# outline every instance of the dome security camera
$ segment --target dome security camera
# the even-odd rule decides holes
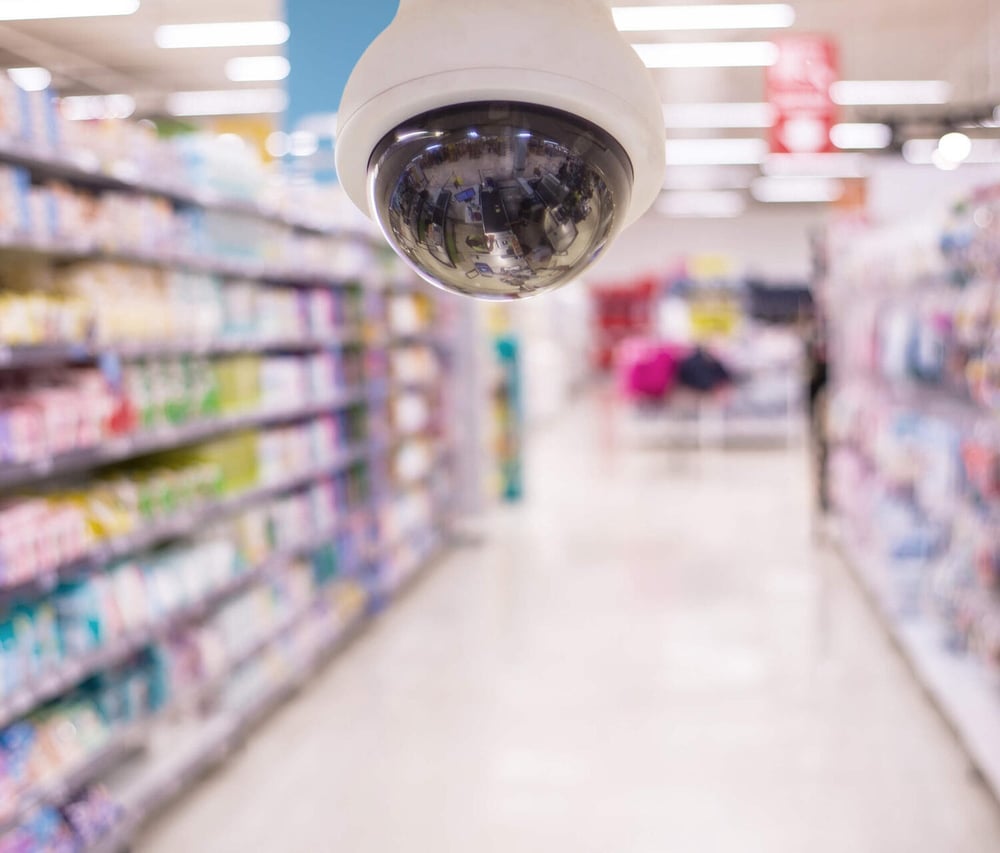
[[[402,0],[396,18],[363,55],[348,82],[339,111],[336,157],[340,182],[355,205],[375,219],[389,243],[425,280],[449,291],[492,300],[518,299],[551,290],[569,282],[596,259],[622,229],[645,213],[663,184],[665,145],[661,103],[648,71],[616,29],[606,0]]]

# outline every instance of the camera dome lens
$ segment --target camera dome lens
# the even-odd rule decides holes
[[[600,128],[569,114],[531,105],[490,102],[453,107],[416,116],[385,137],[374,151],[369,168],[369,188],[372,210],[389,242],[426,280],[449,291],[491,300],[519,299],[552,290],[572,280],[599,255],[615,231],[616,221],[628,208],[632,182],[632,167],[622,147]]]

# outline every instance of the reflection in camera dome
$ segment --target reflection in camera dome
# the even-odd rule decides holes
[[[533,295],[568,282],[596,257],[611,235],[616,207],[615,198],[605,176],[588,154],[595,150],[607,159],[608,153],[578,129],[559,128],[566,147],[543,134],[508,124],[494,128],[486,121],[476,129],[439,130],[399,133],[383,158],[403,154],[392,165],[399,180],[387,191],[384,208],[376,211],[387,236],[426,278],[452,291],[492,299],[513,299]]]

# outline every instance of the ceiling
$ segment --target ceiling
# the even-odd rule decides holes
[[[166,50],[156,48],[152,37],[157,26],[168,23],[275,19],[283,16],[281,0],[144,0],[138,12],[131,16],[22,22],[0,24],[0,61],[7,65],[44,65],[54,73],[54,85],[65,94],[126,92],[137,97],[141,113],[161,111],[167,92],[238,87],[224,77],[225,60],[234,56],[272,54],[276,48],[245,48]],[[794,31],[832,34],[840,45],[842,72],[845,79],[942,79],[951,82],[957,102],[976,103],[1000,100],[1000,0],[791,0],[797,15]],[[762,101],[764,76],[760,68],[739,69],[686,69],[654,72],[665,102],[720,101]],[[632,41],[688,41],[753,40],[768,36],[766,31],[630,34]],[[342,4],[345,15],[358,14],[356,0],[330,0]],[[665,0],[618,0],[629,5],[661,5]]]

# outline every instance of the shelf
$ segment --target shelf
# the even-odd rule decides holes
[[[207,358],[239,355],[309,353],[362,342],[362,335],[346,332],[329,338],[303,338],[254,342],[250,341],[180,342],[173,344],[143,344],[100,347],[77,343],[0,347],[0,369],[18,369],[61,366],[96,362],[110,357],[125,362],[182,357],[198,357]]]
[[[115,262],[213,275],[221,277],[285,283],[321,284],[329,286],[341,286],[345,284],[343,277],[334,275],[327,268],[293,268],[255,260],[204,256],[178,252],[167,252],[150,250],[105,248],[84,243],[53,242],[14,238],[7,235],[0,237],[0,252],[63,262],[73,262],[86,260]]]
[[[59,180],[96,190],[114,190],[144,193],[166,198],[177,204],[237,214],[316,234],[377,244],[383,242],[374,234],[369,234],[354,228],[344,228],[313,220],[289,216],[278,209],[238,198],[228,198],[219,194],[172,183],[159,183],[139,178],[139,166],[130,162],[121,162],[109,168],[103,168],[97,155],[86,152],[74,157],[52,153],[39,154],[35,146],[13,140],[5,140],[0,146],[0,162],[23,167],[40,177]]]
[[[944,646],[934,625],[923,619],[902,620],[892,612],[888,605],[884,581],[875,567],[851,552],[839,531],[834,531],[834,538],[839,552],[873,603],[882,624],[916,678],[963,745],[971,761],[994,796],[1000,802],[1000,690],[990,680],[984,666],[973,658],[949,652]]]
[[[259,411],[248,414],[207,420],[182,427],[141,433],[133,437],[114,438],[96,447],[74,451],[37,462],[12,465],[0,465],[0,491],[35,484],[45,480],[83,472],[148,455],[204,442],[232,432],[313,418],[335,410],[361,404],[367,400],[367,392],[361,388],[348,390],[325,401],[290,410]]]
[[[149,721],[142,721],[125,729],[111,732],[108,743],[96,751],[76,767],[52,780],[33,786],[22,794],[12,815],[5,821],[0,821],[0,835],[25,821],[35,809],[45,805],[58,806],[66,802],[68,798],[91,782],[106,774],[110,769],[119,764],[129,755],[140,749]]]
[[[317,550],[334,538],[341,528],[337,526],[312,536],[305,542],[277,551],[253,569],[236,574],[200,601],[180,609],[159,622],[116,640],[107,647],[67,662],[56,671],[40,678],[37,683],[24,688],[0,702],[0,730],[44,704],[68,692],[92,676],[123,663],[145,648],[183,625],[203,619],[224,603],[255,584],[277,573],[295,558]]]

